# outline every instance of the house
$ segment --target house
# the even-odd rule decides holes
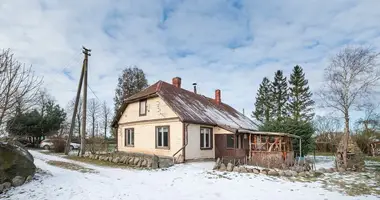
[[[253,121],[244,115],[222,101],[221,90],[215,90],[215,98],[209,98],[203,95],[197,94],[195,86],[193,91],[189,91],[181,88],[181,78],[177,77],[172,79],[172,84],[163,81],[159,81],[140,92],[132,96],[125,100],[113,122],[113,126],[117,132],[117,150],[135,153],[152,154],[165,157],[172,157],[179,161],[222,158],[230,158],[244,160],[246,161],[254,155],[261,158],[260,151],[274,151],[279,145],[280,149],[290,151],[290,148],[286,149],[286,144],[292,145],[290,140],[286,141],[278,138],[288,138],[291,134],[279,133],[271,133],[257,132],[257,128]],[[268,143],[273,139],[272,144]],[[281,159],[282,154],[279,154]]]

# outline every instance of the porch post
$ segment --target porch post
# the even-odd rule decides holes
[[[252,148],[252,146],[251,148],[252,144],[251,137],[252,134],[250,132],[249,137],[249,159],[251,162]]]

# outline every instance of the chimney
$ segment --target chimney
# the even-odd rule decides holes
[[[218,88],[216,91],[215,89],[215,100],[218,105],[220,105],[221,101],[221,92]]]
[[[181,88],[181,78],[179,77],[174,77],[172,80],[172,84],[178,88]]]
[[[193,83],[192,85],[194,86],[194,93],[197,94],[197,87],[196,89],[197,83]]]

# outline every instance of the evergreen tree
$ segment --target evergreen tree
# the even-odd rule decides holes
[[[36,109],[26,113],[20,113],[18,114],[7,122],[7,130],[11,135],[16,136],[36,136],[34,137],[47,136],[52,135],[57,133],[60,128],[66,117],[66,114],[62,108],[57,104],[52,101],[48,101],[45,105],[45,109],[40,111]]]
[[[273,106],[271,100],[271,83],[268,78],[265,77],[260,85],[257,93],[255,105],[255,109],[252,113],[252,117],[259,121],[259,122],[264,123],[270,120],[272,112]]]
[[[114,104],[115,102],[115,117],[116,115],[118,110],[122,104],[125,99],[131,96],[144,89],[148,86],[148,83],[144,73],[143,70],[140,69],[136,67],[129,67],[125,69],[124,69],[121,76],[119,77],[117,87],[115,91]]]
[[[273,111],[272,113],[275,119],[275,120],[280,121],[284,120],[288,115],[287,106],[286,106],[288,99],[288,88],[287,81],[286,77],[283,76],[283,72],[279,69],[275,74],[274,81],[272,84],[271,90],[272,102],[274,106]]]
[[[308,84],[308,80],[305,79],[305,74],[300,66],[296,65],[294,68],[289,81],[289,100],[287,105],[289,113],[291,118],[297,121],[311,121],[314,115],[313,110],[314,101],[311,99],[312,95],[309,88]]]

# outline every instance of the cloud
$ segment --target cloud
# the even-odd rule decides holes
[[[11,48],[19,60],[27,64],[32,64],[39,75],[44,76],[45,85],[63,107],[74,97],[82,62],[81,45],[92,49],[92,55],[89,59],[89,84],[99,98],[113,105],[112,100],[118,77],[124,67],[136,65],[145,71],[151,84],[159,80],[170,81],[173,76],[181,76],[184,88],[191,90],[193,82],[198,82],[198,92],[213,97],[215,89],[221,89],[223,101],[248,114],[253,110],[256,91],[263,77],[273,78],[274,72],[280,68],[288,76],[294,65],[299,64],[304,68],[312,90],[316,91],[321,84],[323,71],[328,63],[328,59],[339,49],[348,44],[359,44],[370,45],[379,51],[380,37],[379,13],[380,1],[323,1],[313,0],[305,1],[291,0],[287,1],[213,0],[204,0],[121,1],[89,0],[76,1],[72,0],[62,1],[40,0],[3,0],[0,4],[0,40],[1,48]],[[318,109],[318,113],[325,112]],[[89,97],[94,97],[90,92]]]

